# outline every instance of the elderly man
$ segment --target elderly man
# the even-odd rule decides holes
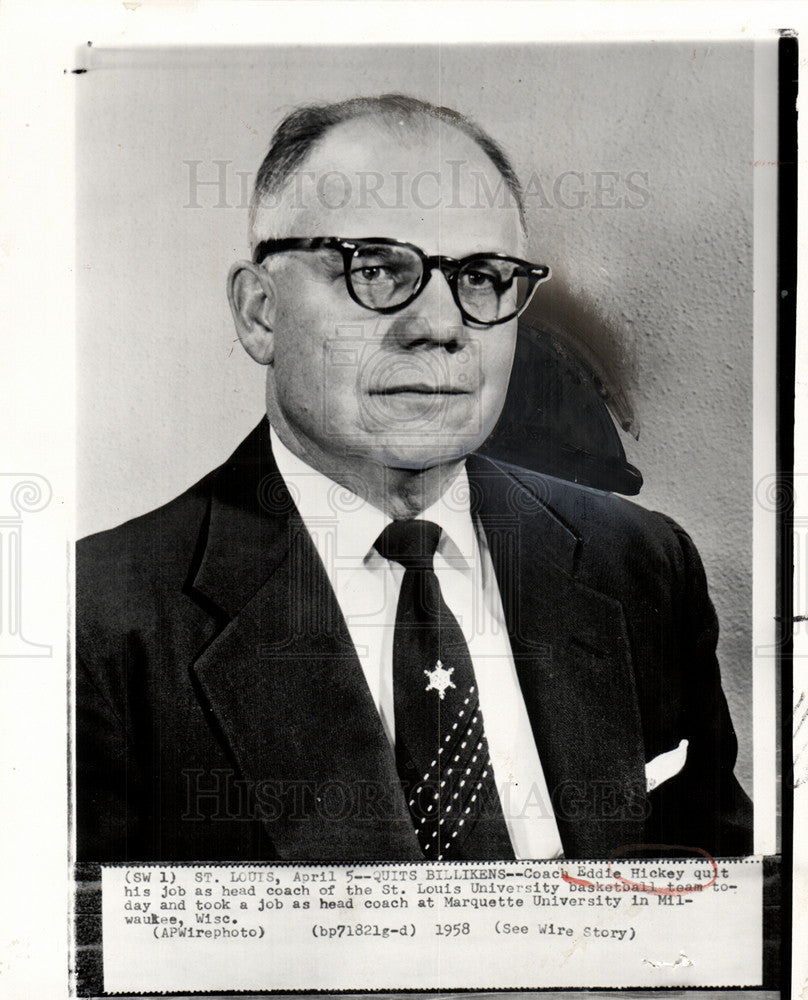
[[[78,855],[81,860],[421,860],[598,857],[643,844],[663,855],[675,846],[726,855],[749,853],[751,806],[733,775],[736,746],[714,656],[717,629],[698,555],[687,535],[669,520],[614,497],[474,455],[501,413],[513,357],[518,317],[550,270],[529,258],[520,185],[502,149],[473,123],[451,110],[396,95],[301,109],[281,123],[258,175],[250,216],[252,258],[231,268],[228,291],[238,336],[249,355],[266,369],[266,417],[228,461],[171,504],[79,544],[77,614]]]

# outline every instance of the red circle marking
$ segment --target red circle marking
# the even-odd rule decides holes
[[[693,892],[699,892],[708,888],[716,882],[718,873],[717,864],[712,856],[701,848],[678,845],[643,844],[635,844],[631,845],[623,845],[615,851],[607,861],[610,874],[617,881],[621,882],[635,891],[670,896],[682,895]],[[614,875],[612,868],[613,863],[619,855],[631,850],[649,848],[658,849],[696,852],[702,855],[712,866],[714,873],[713,878],[708,882],[702,884],[682,887],[658,888],[637,883],[618,875]]]

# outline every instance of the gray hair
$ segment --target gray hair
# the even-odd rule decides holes
[[[292,112],[278,126],[273,136],[270,147],[258,171],[249,209],[250,238],[252,247],[265,236],[255,232],[259,211],[265,201],[278,196],[290,178],[300,166],[318,141],[337,125],[364,117],[373,117],[404,122],[411,128],[431,120],[453,127],[473,141],[488,157],[501,175],[517,206],[522,227],[526,231],[524,199],[521,185],[508,157],[500,145],[478,125],[466,116],[450,108],[438,106],[404,94],[387,94],[375,97],[358,97],[334,103],[304,106]]]

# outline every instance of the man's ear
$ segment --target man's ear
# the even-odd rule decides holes
[[[274,356],[274,322],[276,306],[276,294],[272,277],[265,268],[247,261],[237,261],[230,269],[227,285],[228,298],[238,336],[245,350],[258,364],[267,365],[272,363]]]

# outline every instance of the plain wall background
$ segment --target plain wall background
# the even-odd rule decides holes
[[[248,187],[280,119],[298,104],[389,91],[408,93],[467,112],[504,144],[523,178],[537,171],[544,193],[529,199],[532,259],[552,265],[556,285],[582,307],[570,321],[587,326],[618,358],[641,428],[639,441],[623,436],[628,457],[646,479],[637,502],[672,515],[691,533],[702,555],[721,624],[719,653],[726,692],[740,741],[738,775],[751,792],[752,232],[753,47],[751,43],[698,43],[499,46],[303,47],[206,50],[82,50],[80,64],[88,68],[77,87],[78,315],[78,535],[107,528],[167,501],[225,459],[263,413],[264,372],[243,353],[236,339],[223,289],[231,261],[248,255],[246,236]],[[225,178],[226,188],[193,185],[193,170],[200,182]],[[598,196],[596,172],[611,174]],[[630,193],[627,176],[646,194]]]

